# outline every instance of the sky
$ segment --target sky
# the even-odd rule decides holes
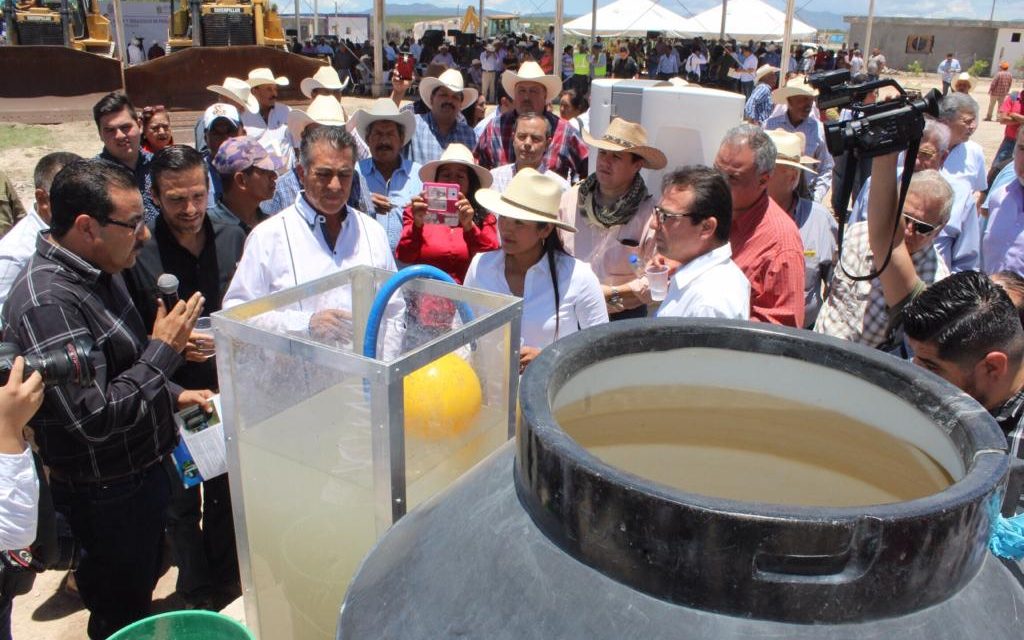
[[[926,16],[930,18],[970,18],[987,20],[993,5],[992,0],[875,0],[875,15],[896,16]],[[828,12],[843,15],[868,15],[868,0],[797,0],[797,9]],[[540,13],[549,14],[554,12],[554,0],[485,0],[485,5],[521,13]],[[720,4],[720,0],[660,0],[663,6],[685,17]],[[995,20],[1024,19],[1024,4],[1019,0],[995,0]],[[567,15],[580,15],[591,12],[591,0],[565,0],[565,11]],[[430,3],[441,6],[466,6],[467,0],[435,0]],[[785,0],[766,0],[781,11],[785,8]],[[598,0],[598,7],[609,3],[613,0]]]

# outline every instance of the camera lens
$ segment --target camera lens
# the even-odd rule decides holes
[[[25,356],[25,369],[24,374],[26,378],[34,371],[40,371],[45,386],[53,386],[71,383],[81,386],[91,384],[94,374],[94,369],[88,356],[93,344],[89,339],[77,339],[66,343],[63,347],[43,352],[42,354]],[[0,384],[6,384],[16,357],[21,354],[16,344],[10,343],[0,343]]]

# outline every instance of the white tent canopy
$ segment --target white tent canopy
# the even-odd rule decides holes
[[[783,37],[786,17],[784,13],[766,4],[760,0],[727,0],[725,35],[738,41],[755,40],[778,40]],[[679,30],[690,36],[698,36],[706,38],[716,38],[720,35],[721,25],[722,6],[720,5],[702,12],[687,20],[685,25]],[[817,29],[794,18],[792,25],[792,38],[796,39],[813,37]]]
[[[679,27],[685,23],[686,19],[651,0],[619,0],[597,10],[596,35],[604,37],[642,37],[651,31],[661,32],[671,37],[682,37]],[[590,37],[593,13],[589,13],[564,24],[563,31],[577,37]]]

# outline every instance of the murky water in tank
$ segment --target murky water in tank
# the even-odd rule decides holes
[[[625,388],[583,399],[557,410],[556,418],[564,430],[585,448],[608,464],[666,485],[694,493],[739,500],[793,505],[854,506],[899,502],[934,494],[953,483],[949,473],[919,447],[864,423],[827,410],[763,394],[708,387],[675,385]]]

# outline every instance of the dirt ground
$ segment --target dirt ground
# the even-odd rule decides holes
[[[85,96],[70,99],[43,99],[27,101],[0,100],[0,133],[11,134],[0,139],[29,139],[37,142],[29,145],[0,146],[0,166],[12,180],[26,207],[32,203],[32,171],[39,158],[52,151],[72,151],[83,156],[93,156],[102,149],[89,110],[99,96]],[[84,637],[87,615],[78,598],[59,589],[64,574],[57,572],[48,572],[38,576],[32,592],[15,600],[13,620],[13,636],[20,639],[59,640]],[[172,567],[160,580],[154,595],[154,613],[182,608],[182,603],[174,592],[176,569]],[[986,158],[990,161],[1002,139],[1004,127],[993,122],[981,121],[973,138],[985,149]],[[183,143],[193,143],[193,128],[200,112],[175,112],[171,115],[175,141]],[[896,78],[908,87],[926,90],[941,86],[938,77],[932,74],[913,77],[903,76]],[[982,119],[988,103],[988,79],[979,79],[972,94],[980,105]],[[363,98],[344,98],[343,102],[348,115],[371,101]],[[241,602],[235,602],[225,611],[242,620]]]

